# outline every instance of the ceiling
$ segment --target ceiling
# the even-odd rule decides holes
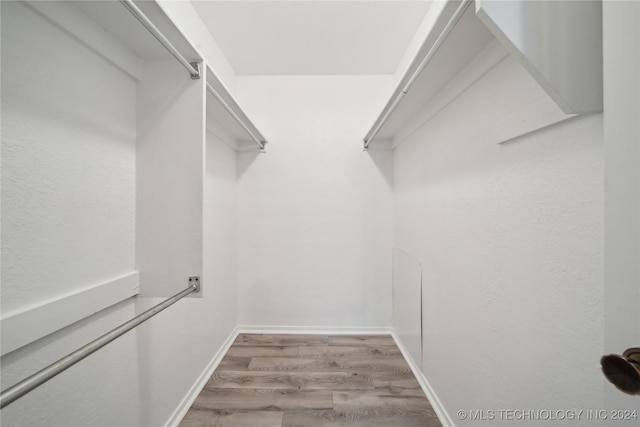
[[[192,0],[193,5],[238,75],[328,75],[393,74],[432,2],[424,0],[415,1],[329,1],[325,0],[247,1]]]

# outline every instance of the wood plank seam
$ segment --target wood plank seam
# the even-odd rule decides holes
[[[439,420],[406,361],[390,335],[264,334],[239,334],[181,422],[181,426],[343,426],[402,426],[442,427]]]

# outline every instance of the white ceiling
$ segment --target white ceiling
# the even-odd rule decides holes
[[[220,46],[228,60],[238,75],[342,75],[365,74],[393,74],[404,53],[417,30],[431,3],[425,0],[415,1],[329,1],[325,0],[243,1],[192,0],[193,5]]]

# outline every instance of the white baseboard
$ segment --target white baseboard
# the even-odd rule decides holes
[[[213,373],[216,369],[227,352],[239,334],[239,328],[236,326],[231,332],[218,351],[213,357],[196,381],[182,400],[170,417],[165,425],[167,427],[177,427],[182,420],[193,403]]]
[[[443,427],[455,427],[455,424],[444,407],[419,367],[412,358],[400,339],[393,330],[391,334],[402,354],[409,365],[413,373],[420,385],[427,398],[431,404]]]
[[[289,334],[344,335],[390,335],[393,329],[390,327],[360,327],[356,326],[352,327],[324,326],[301,326],[279,325],[239,325],[237,328],[239,333],[272,334]]]

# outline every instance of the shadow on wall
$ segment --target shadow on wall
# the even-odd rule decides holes
[[[393,188],[393,169],[389,167],[389,150],[384,150],[372,148],[369,148],[366,152],[369,157],[373,162],[382,176],[383,176],[386,182],[390,188]]]
[[[238,152],[237,175],[237,179],[240,179],[256,160],[259,156],[265,154],[258,152]]]

